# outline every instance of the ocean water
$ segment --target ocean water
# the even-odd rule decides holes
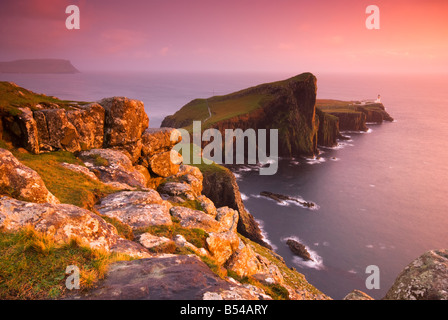
[[[318,81],[318,97],[347,100],[373,99],[380,93],[387,110],[397,121],[380,125],[372,124],[368,133],[349,132],[350,140],[341,142],[336,148],[321,148],[321,155],[315,159],[280,159],[278,173],[272,176],[260,176],[255,167],[244,167],[235,172],[246,207],[260,223],[268,240],[279,254],[283,256],[287,264],[305,275],[309,282],[334,299],[340,299],[354,289],[359,289],[378,299],[383,297],[400,271],[409,263],[427,250],[448,248],[448,90],[448,77],[440,75],[370,75],[352,74],[340,75],[316,74]],[[151,127],[158,127],[165,116],[173,113],[192,99],[228,93],[260,83],[284,79],[295,74],[182,74],[112,73],[84,73],[72,75],[34,75],[0,74],[0,80],[14,82],[28,89],[65,99],[92,101],[111,96],[126,96],[144,101]],[[279,193],[317,203],[317,210],[311,210],[289,202],[280,204],[259,195],[263,191]],[[287,238],[297,239],[307,246],[314,261],[305,262],[291,253],[285,242]],[[374,264],[380,269],[380,289],[366,289],[366,267]]]

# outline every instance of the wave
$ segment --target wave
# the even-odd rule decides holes
[[[271,246],[274,251],[275,251],[279,248],[277,246],[272,243],[269,239],[268,234],[264,228],[264,221],[257,219],[255,219],[258,225],[262,236],[262,240]],[[247,209],[246,210],[247,212]]]
[[[240,192],[241,198],[243,201],[247,200],[250,198],[245,194]]]
[[[260,199],[261,198],[269,200],[274,202],[278,205],[280,206],[289,207],[292,205],[307,209],[314,211],[320,210],[320,206],[315,203],[311,201],[304,200],[302,197],[298,196],[287,196],[293,199],[289,200],[284,200],[278,201],[271,198],[267,196],[263,196],[259,194],[252,194],[249,196]],[[311,203],[314,205],[311,207],[307,206],[301,203]]]
[[[313,260],[306,261],[301,258],[297,256],[294,256],[293,261],[293,263],[302,268],[310,268],[318,270],[322,270],[326,268],[325,267],[323,263],[323,258],[315,251],[311,249],[299,238],[295,236],[288,236],[290,237],[285,237],[281,239],[281,241],[286,243],[287,240],[290,239],[294,240],[302,244],[303,244]]]

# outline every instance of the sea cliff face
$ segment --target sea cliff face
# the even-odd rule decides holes
[[[250,88],[225,96],[211,98],[208,102],[212,115],[204,124],[204,128],[215,128],[223,134],[225,129],[233,129],[238,128],[245,130],[250,128],[255,130],[262,129],[279,129],[279,156],[290,157],[301,155],[307,155],[311,156],[317,154],[317,142],[318,120],[315,114],[316,91],[317,89],[315,76],[310,73],[305,73],[283,81],[265,84]],[[166,117],[162,123],[162,127],[168,126],[177,128],[190,126],[193,120],[203,120],[200,115],[196,118],[187,110],[193,110],[197,107],[201,108],[201,100],[194,100],[188,104],[176,114]],[[227,113],[228,106],[235,108],[235,112]],[[255,97],[261,97],[257,101]]]

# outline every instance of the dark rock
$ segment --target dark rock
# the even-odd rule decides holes
[[[353,290],[353,291],[346,295],[343,299],[344,300],[374,300],[374,299],[365,293],[361,291],[357,290]]]
[[[306,261],[314,261],[311,257],[309,253],[304,245],[292,239],[288,239],[286,243],[289,247],[292,252],[300,257]]]
[[[195,256],[175,255],[165,255],[158,257],[128,261],[118,262],[111,265],[105,279],[94,289],[76,296],[70,296],[69,299],[118,300],[201,300],[205,298],[241,300],[258,299],[258,295],[240,285],[228,282],[215,275],[205,263]]]
[[[226,168],[222,167],[222,170],[210,171],[206,171],[202,172],[203,176],[203,194],[208,198],[213,201],[216,207],[228,207],[238,211],[239,213],[239,217],[237,230],[244,236],[268,248],[273,249],[270,245],[265,242],[258,224],[250,213],[246,209],[243,203],[235,177],[231,171]]]
[[[293,201],[299,203],[299,204],[308,208],[314,208],[315,206],[315,204],[311,202],[303,201],[300,200],[296,198],[280,194],[278,194],[266,191],[262,191],[259,195],[264,196],[274,200],[281,203],[281,202],[286,201]]]

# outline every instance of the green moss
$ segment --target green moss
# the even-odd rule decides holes
[[[128,225],[123,223],[119,220],[117,218],[113,218],[105,215],[97,214],[100,216],[107,222],[115,226],[117,230],[119,236],[129,240],[133,240],[134,236],[132,228]]]
[[[30,228],[26,228],[18,232],[0,232],[0,299],[52,299],[62,297],[67,291],[65,285],[66,276],[65,271],[67,266],[74,265],[80,269],[80,284],[81,290],[89,289],[94,286],[97,281],[104,278],[108,265],[113,262],[121,260],[130,260],[128,256],[107,253],[81,245],[75,240],[61,244],[56,244],[51,237],[41,234]]]
[[[62,162],[79,165],[84,165],[81,160],[77,159],[72,153],[65,151],[60,151],[35,155],[25,152],[21,152],[17,150],[12,150],[13,153],[20,162],[34,170],[41,176],[48,190],[58,198],[62,203],[71,204],[84,208],[92,209],[97,199],[106,195],[117,191],[117,189],[113,188],[91,178],[81,173],[70,170],[61,166]]]
[[[202,229],[196,228],[186,228],[182,227],[177,219],[173,219],[173,224],[171,225],[150,226],[150,227],[139,230],[135,233],[141,234],[147,232],[157,236],[164,237],[168,238],[173,240],[175,236],[179,234],[185,237],[186,240],[191,243],[198,248],[204,248],[206,245],[206,240],[208,236],[208,233]]]

